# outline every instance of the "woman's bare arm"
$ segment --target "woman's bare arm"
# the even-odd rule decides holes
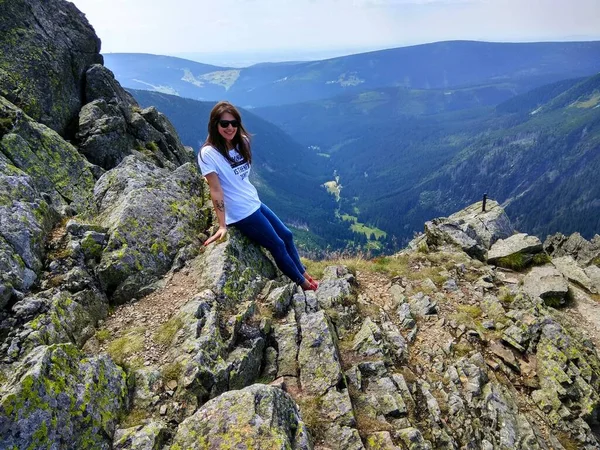
[[[216,173],[213,172],[206,175],[206,178],[209,185],[211,199],[215,210],[219,225],[219,228],[214,235],[207,239],[204,244],[205,246],[219,239],[221,239],[225,236],[227,229],[225,219],[225,210],[224,197],[220,182]]]

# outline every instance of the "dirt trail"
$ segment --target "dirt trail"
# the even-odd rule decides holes
[[[598,349],[600,346],[600,303],[587,294],[582,290],[570,284],[570,288],[573,293],[573,300],[568,307],[564,309],[564,313],[574,322],[576,328],[585,335],[590,337]]]
[[[126,334],[133,329],[143,328],[144,343],[143,350],[134,355],[138,361],[143,361],[144,365],[157,364],[163,364],[162,358],[166,349],[155,340],[155,335],[161,326],[165,323],[198,292],[196,279],[189,268],[185,268],[165,278],[163,287],[135,302],[119,306],[105,321],[101,328],[110,332],[110,339],[98,345],[97,352],[105,352],[110,342]]]

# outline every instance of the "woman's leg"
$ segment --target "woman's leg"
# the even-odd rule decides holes
[[[305,274],[305,268],[301,262],[299,255],[293,240],[293,234],[277,216],[263,203],[261,206],[260,210],[272,226],[275,231],[285,244],[287,252],[301,274]]]
[[[300,271],[297,266],[288,253],[285,243],[278,235],[269,221],[262,212],[262,208],[259,208],[256,212],[244,219],[233,224],[237,228],[245,235],[249,238],[267,249],[273,257],[279,269],[294,282],[302,286],[306,281],[303,275],[303,271]]]

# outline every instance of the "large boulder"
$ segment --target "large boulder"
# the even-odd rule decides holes
[[[68,129],[74,122],[83,103],[84,77],[85,72],[90,65],[104,62],[100,53],[100,41],[85,17],[71,2],[60,0],[41,1],[31,0],[12,0],[0,2],[0,94],[24,110],[29,116],[51,128],[63,136],[70,134]]]
[[[484,261],[487,250],[499,239],[505,239],[512,235],[514,231],[509,219],[504,210],[498,203],[492,200],[487,200],[486,211],[482,211],[482,202],[477,202],[458,212],[453,214],[447,218],[439,218],[426,222],[425,227],[426,241],[429,246],[437,247],[444,245],[450,245],[459,247],[469,255]]]
[[[200,286],[211,290],[217,295],[223,306],[238,304],[242,301],[253,299],[260,293],[267,280],[275,278],[278,272],[271,261],[260,248],[234,228],[230,228],[224,241],[209,245],[204,251],[193,263],[194,267],[201,274]]]
[[[577,284],[584,288],[591,293],[599,293],[594,283],[587,274],[575,261],[571,256],[562,256],[564,257],[553,258],[552,263],[568,280]]]
[[[94,190],[94,196],[100,214],[96,222],[109,229],[110,237],[96,271],[102,286],[115,303],[122,303],[135,295],[139,289],[169,270],[178,251],[189,245],[199,250],[201,244],[200,240],[208,224],[210,211],[204,205],[206,194],[203,182],[196,168],[190,163],[181,166],[172,172],[158,167],[147,158],[132,155],[123,160],[119,166],[103,175],[98,181]]]
[[[110,449],[115,428],[126,402],[127,390],[125,373],[107,357],[84,358],[72,344],[41,346],[30,353],[12,372],[8,381],[4,383],[0,391],[0,448],[47,448]]]
[[[540,298],[552,306],[556,306],[565,303],[568,290],[568,283],[566,278],[554,266],[546,265],[547,266],[535,267],[524,277],[523,291],[533,298]]]
[[[87,102],[80,111],[77,140],[80,151],[93,163],[105,169],[115,168],[127,155],[140,152],[153,159],[158,165],[172,168],[192,161],[192,153],[181,144],[175,129],[167,118],[153,107],[142,110],[132,96],[121,87],[110,70],[101,65],[94,65],[87,71],[86,98]]]
[[[288,394],[275,387],[256,384],[241,390],[227,392],[208,402],[197,412],[179,425],[171,450],[234,448],[242,450],[258,450],[291,448],[301,450],[313,449],[311,440],[297,406]]]
[[[493,264],[497,263],[501,259],[519,253],[524,256],[524,262],[543,250],[542,242],[535,236],[531,236],[524,233],[517,233],[505,239],[500,239],[493,244],[488,253],[487,258],[488,263]]]

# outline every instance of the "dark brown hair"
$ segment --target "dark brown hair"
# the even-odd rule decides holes
[[[250,136],[243,126],[240,113],[232,104],[226,101],[220,101],[212,109],[209,117],[208,128],[208,137],[203,145],[209,145],[213,147],[229,161],[234,162],[230,156],[226,141],[221,135],[218,130],[218,123],[224,113],[230,113],[238,122],[237,132],[231,142],[240,154],[248,163],[252,163],[252,157],[250,143]]]

